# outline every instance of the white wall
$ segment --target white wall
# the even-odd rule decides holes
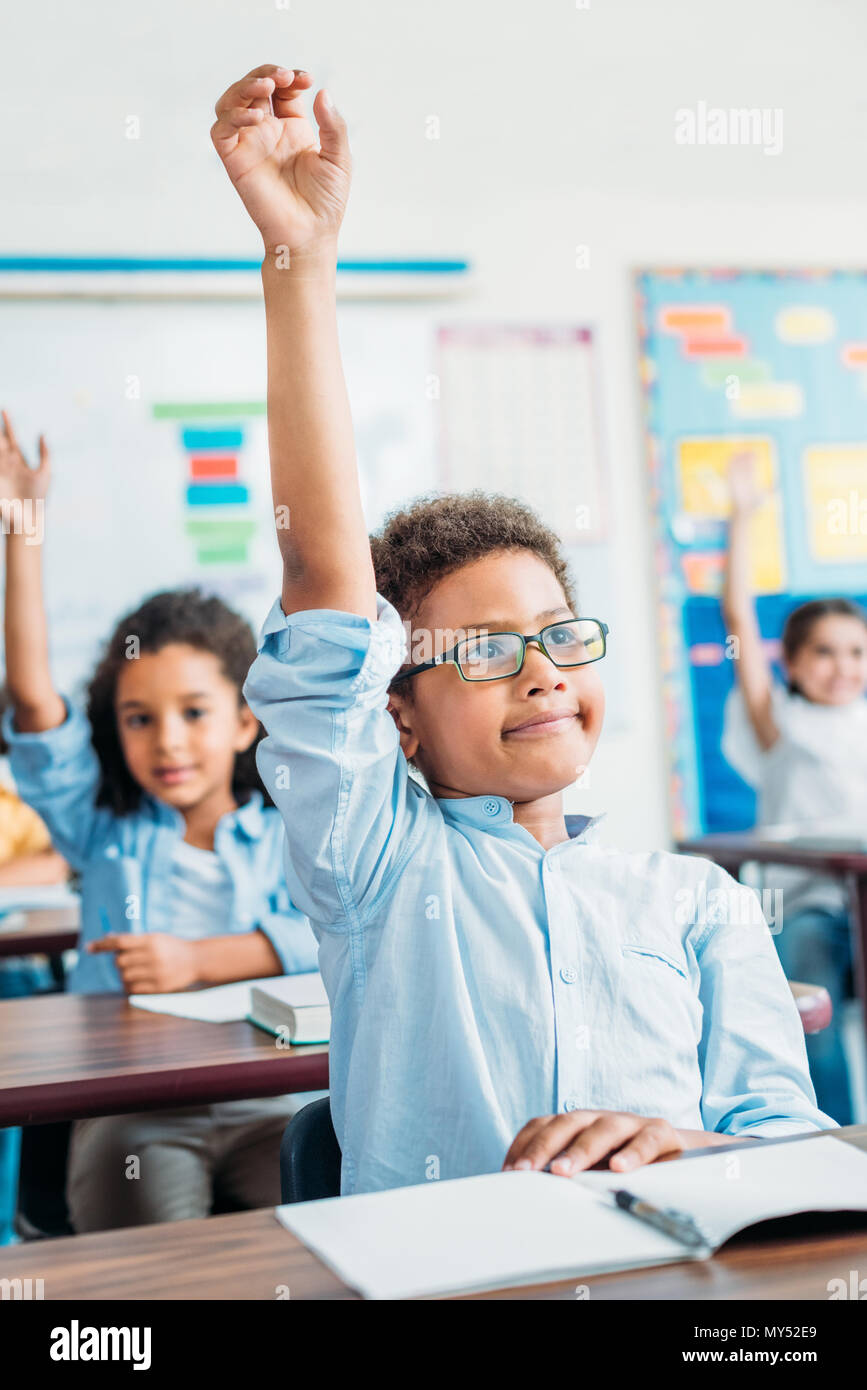
[[[479,277],[474,316],[590,320],[599,327],[619,585],[617,644],[626,655],[632,709],[629,727],[602,738],[589,789],[572,804],[610,810],[610,837],[627,847],[666,843],[667,818],[656,648],[656,617],[635,358],[631,266],[653,263],[864,265],[867,248],[867,199],[861,181],[867,124],[867,6],[860,0],[818,4],[797,0],[589,0],[589,9],[568,0],[366,0],[291,0],[287,8],[266,0],[88,0],[84,7],[51,0],[29,7],[20,2],[13,33],[9,20],[0,62],[0,176],[3,188],[0,253],[257,254],[256,236],[222,174],[208,138],[214,100],[232,79],[262,61],[306,67],[348,117],[357,171],[342,242],[344,254],[458,254],[475,262]],[[770,157],[757,148],[682,147],[674,141],[674,111],[704,101],[710,105],[782,109],[783,152]],[[590,268],[575,269],[575,246],[590,247]],[[129,115],[140,119],[141,139],[124,138]],[[426,119],[439,117],[440,140],[426,139]]]

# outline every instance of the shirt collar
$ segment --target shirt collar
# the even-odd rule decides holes
[[[437,798],[436,802],[446,820],[453,823],[468,824],[487,830],[514,823],[513,805],[507,798],[494,795],[484,795],[464,798]],[[584,842],[594,838],[605,815],[593,817],[581,815],[565,815],[566,826],[571,841]]]
[[[245,804],[221,817],[217,826],[217,832],[224,825],[230,830],[236,827],[248,840],[255,841],[261,839],[266,827],[264,800],[260,792],[254,790]],[[145,798],[151,807],[155,820],[159,823],[183,829],[184,821],[182,814],[174,808],[146,794]]]

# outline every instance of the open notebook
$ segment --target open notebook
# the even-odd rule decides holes
[[[463,1292],[559,1280],[706,1257],[734,1233],[766,1219],[808,1211],[867,1210],[867,1155],[844,1141],[825,1135],[795,1143],[762,1142],[721,1153],[646,1166],[628,1173],[589,1172],[572,1179],[541,1172],[511,1172],[429,1183],[382,1192],[277,1207],[277,1218],[350,1286],[368,1298],[393,1299]],[[709,1245],[700,1254],[614,1204],[613,1191],[624,1188],[660,1209],[672,1208],[687,1215],[705,1231]]]
[[[306,972],[293,975],[265,977],[206,988],[167,993],[131,994],[128,1001],[134,1006],[150,1012],[163,1013],[195,1020],[222,1023],[250,1018],[253,997],[272,996],[277,1011],[295,1008],[302,1013],[308,1008],[327,1009],[327,995],[319,972]],[[315,1040],[328,1041],[327,1028],[323,1037]],[[305,1037],[304,1041],[313,1041],[313,1037]]]

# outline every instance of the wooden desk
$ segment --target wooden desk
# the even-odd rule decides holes
[[[288,1286],[291,1299],[352,1299],[358,1297],[278,1222],[272,1208],[0,1248],[0,1278],[44,1279],[44,1299],[102,1300],[117,1299],[170,1300],[275,1300],[279,1286]],[[849,1218],[852,1229],[807,1236],[739,1237],[709,1261],[693,1262],[463,1297],[477,1299],[575,1300],[575,1284],[587,1285],[592,1300],[828,1299],[827,1282],[852,1269],[867,1269],[867,1218]],[[839,1132],[849,1141],[867,1150],[867,1126],[853,1126]],[[697,1161],[720,1148],[696,1153],[674,1162]],[[810,1137],[780,1142],[809,1142]]]
[[[867,853],[848,850],[833,851],[799,846],[786,841],[763,837],[760,831],[752,832],[720,833],[679,841],[676,846],[680,852],[708,858],[738,877],[746,863],[773,864],[814,869],[817,873],[830,874],[844,879],[849,893],[856,989],[867,1019]]]
[[[328,1088],[328,1048],[324,1044],[280,1049],[273,1037],[244,1021],[213,1025],[132,1008],[123,994],[83,995],[59,994],[0,1001],[0,1127],[323,1089]]]
[[[33,954],[58,955],[64,951],[75,947],[78,939],[79,915],[75,908],[52,908],[48,909],[27,909],[0,918],[0,957],[17,956]],[[6,927],[4,922],[12,920],[14,915],[14,920],[23,919],[19,925]]]

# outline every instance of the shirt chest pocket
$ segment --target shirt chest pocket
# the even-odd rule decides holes
[[[667,953],[653,945],[630,944],[622,946],[622,953],[626,967],[634,964],[635,968],[645,965],[648,969],[655,968],[662,971],[672,972],[688,984],[688,975],[686,966]]]
[[[622,946],[622,1000],[628,1015],[647,1046],[659,1045],[671,1055],[684,1057],[693,1052],[701,1030],[701,1006],[691,983],[687,963],[654,944],[635,943]]]

